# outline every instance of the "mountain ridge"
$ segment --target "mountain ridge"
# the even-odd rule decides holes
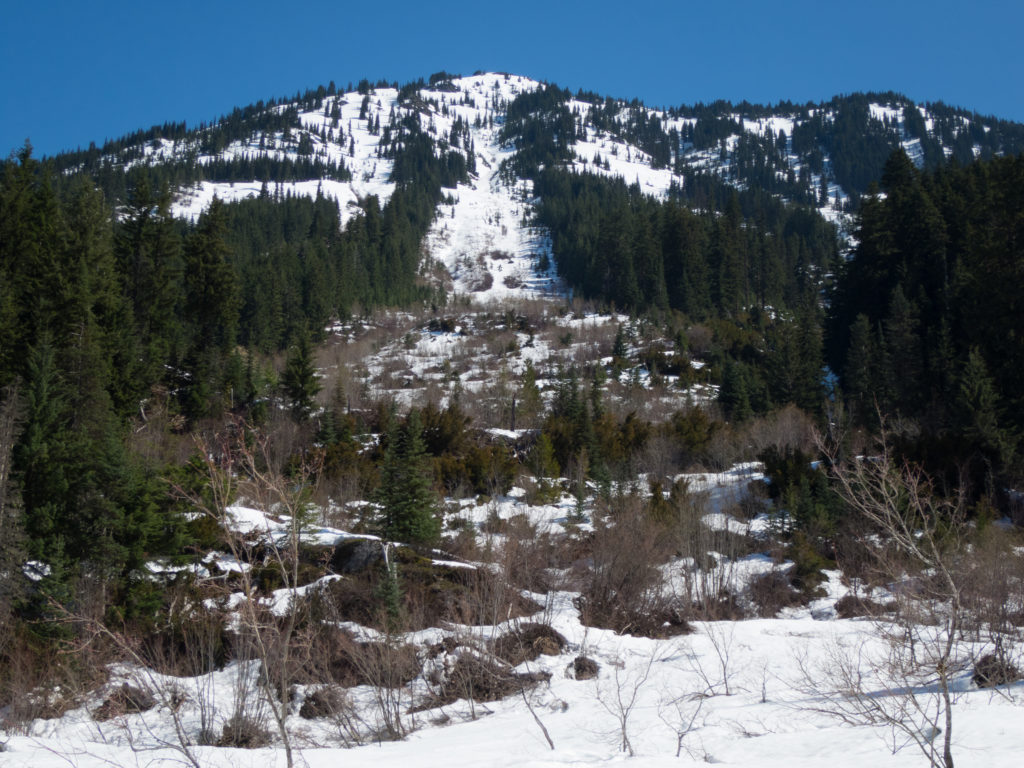
[[[955,156],[961,164],[975,157],[1016,153],[1024,148],[1024,125],[977,114],[939,102],[918,104],[895,92],[854,93],[819,103],[760,105],[722,101],[661,109],[590,93],[561,91],[573,110],[581,114],[589,135],[580,143],[575,169],[603,171],[603,163],[621,165],[612,143],[625,142],[629,166],[637,152],[637,166],[670,171],[641,181],[662,195],[688,171],[707,169],[738,182],[751,182],[751,166],[773,161],[783,177],[791,169],[798,178],[805,164],[809,170],[800,181],[805,190],[824,175],[831,197],[863,194],[867,185],[834,167],[828,147],[814,146],[815,130],[830,144],[849,136],[832,137],[828,129],[850,132],[850,126],[835,121],[865,118],[864,134],[904,148],[919,167]],[[53,158],[60,169],[94,171],[104,166],[128,170],[139,164],[194,160],[208,166],[213,159],[264,158],[278,163],[308,158],[323,163],[295,169],[289,174],[302,181],[351,177],[357,191],[363,178],[382,179],[387,173],[387,162],[366,165],[382,144],[379,123],[383,112],[390,128],[396,118],[412,113],[438,120],[451,108],[462,107],[472,98],[469,116],[493,120],[519,93],[558,87],[517,75],[491,73],[462,77],[438,73],[430,85],[420,81],[399,87],[372,86],[364,80],[355,91],[342,92],[322,86],[288,102],[272,101],[237,109],[213,123],[190,129],[183,123],[167,123],[105,143],[103,147],[61,153]],[[276,174],[252,172],[250,181],[273,181]],[[773,147],[780,129],[786,132],[787,147]],[[642,113],[661,126],[636,125]],[[618,167],[614,174],[624,177],[639,169]],[[230,171],[211,169],[211,177],[230,175]],[[497,87],[490,101],[482,91]],[[315,131],[332,133],[319,141]],[[276,140],[269,148],[265,141],[272,135]],[[332,105],[341,107],[332,119]],[[322,121],[316,114],[326,106]],[[275,114],[269,130],[262,129]]]

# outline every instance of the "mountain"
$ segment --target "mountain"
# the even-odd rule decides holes
[[[813,105],[784,102],[772,106],[718,102],[661,109],[582,92],[574,94],[521,76],[489,73],[460,78],[443,72],[407,85],[362,82],[345,91],[323,86],[286,100],[274,100],[236,109],[216,122],[189,129],[182,123],[166,123],[87,150],[61,154],[52,159],[59,172],[88,172],[112,198],[123,200],[140,172],[174,189],[173,214],[195,220],[215,196],[228,202],[264,195],[323,197],[335,200],[344,226],[371,194],[384,206],[395,189],[410,125],[414,123],[439,157],[463,157],[468,174],[443,201],[425,241],[425,251],[447,268],[455,291],[496,298],[554,289],[553,274],[532,268],[551,247],[545,232],[533,221],[532,166],[556,165],[568,171],[618,179],[659,200],[680,197],[696,208],[724,208],[719,181],[740,190],[757,190],[813,210],[843,227],[872,183],[877,181],[892,150],[903,147],[918,169],[1024,151],[1024,125],[982,116],[941,104],[917,104],[896,93],[851,94]]]

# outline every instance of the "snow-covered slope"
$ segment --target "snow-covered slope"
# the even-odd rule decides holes
[[[516,150],[499,140],[510,102],[545,85],[522,76],[489,73],[460,77],[441,75],[429,84],[375,88],[364,82],[357,91],[322,90],[294,100],[238,110],[220,123],[169,138],[157,138],[132,146],[117,145],[103,162],[129,167],[135,164],[189,163],[222,168],[219,177],[235,181],[203,181],[177,190],[174,213],[194,220],[216,196],[228,202],[258,195],[325,196],[337,201],[343,226],[359,209],[360,200],[375,194],[384,205],[395,188],[392,176],[394,138],[403,122],[413,118],[435,143],[435,152],[461,151],[472,171],[469,182],[447,192],[424,244],[424,254],[445,266],[455,292],[486,301],[558,291],[547,233],[532,224],[532,182],[498,171]],[[865,173],[851,174],[849,156],[837,163],[827,145],[848,146],[830,133],[839,123],[872,139],[875,165],[888,147],[901,146],[918,166],[937,156],[973,157],[1024,142],[1020,128],[938,105],[920,106],[894,94],[834,100],[824,105],[716,105],[658,109],[631,102],[565,93],[565,105],[578,123],[566,163],[570,170],[620,178],[649,195],[663,199],[685,187],[694,174],[711,174],[741,189],[762,183],[778,196],[816,207],[822,215],[842,225],[850,219],[851,199],[866,189]],[[222,171],[225,163],[263,163],[264,177],[290,179],[266,182]],[[266,173],[266,164],[277,162],[290,166],[287,173]],[[991,145],[978,144],[996,136]]]
[[[532,225],[529,220],[532,195],[532,182],[524,180],[509,184],[500,177],[501,163],[512,155],[512,149],[501,145],[499,138],[500,123],[493,123],[493,113],[521,92],[535,89],[539,83],[521,78],[507,78],[502,75],[484,75],[453,80],[453,85],[462,91],[461,97],[470,102],[449,107],[449,124],[457,115],[471,126],[477,173],[468,185],[460,185],[451,196],[452,202],[440,206],[436,220],[427,236],[425,247],[427,253],[446,267],[457,293],[470,294],[483,301],[558,292],[561,288],[555,275],[550,242],[543,229]],[[425,95],[438,98],[445,104],[446,94],[427,91]],[[538,270],[541,260],[548,265],[546,272]],[[440,130],[451,127],[438,121]]]
[[[613,764],[657,767],[701,762],[742,766],[819,768],[908,767],[927,764],[910,736],[930,712],[895,709],[907,695],[884,676],[889,643],[872,621],[836,618],[835,601],[849,592],[837,572],[830,572],[824,595],[806,607],[785,609],[778,619],[694,623],[692,634],[655,640],[583,626],[571,592],[549,593],[543,612],[522,621],[545,621],[568,641],[564,649],[521,663],[516,670],[538,676],[544,682],[497,702],[471,704],[465,700],[419,710],[413,705],[429,699],[431,669],[443,670],[446,653],[455,657],[516,626],[515,620],[494,626],[451,626],[421,630],[402,639],[421,645],[425,673],[397,694],[403,720],[411,732],[405,739],[344,748],[340,722],[327,717],[289,719],[297,765],[465,768],[481,766],[564,768]],[[127,666],[115,668],[108,691],[124,683],[177,690],[178,696],[147,711],[100,720],[93,717],[103,697],[99,694],[59,718],[31,722],[25,731],[0,741],[4,768],[32,768],[183,765],[193,760],[214,768],[263,768],[286,765],[281,746],[247,749],[195,745],[194,736],[206,722],[219,728],[237,706],[239,685],[250,684],[258,669],[235,662],[202,678],[173,678]],[[1024,748],[1024,731],[1019,726],[1024,683],[979,691],[967,667],[953,676],[953,750],[958,766],[972,768],[1017,768]],[[897,712],[909,731],[894,730],[880,722],[844,722],[827,711],[836,704],[825,696],[842,683],[834,666],[843,659],[857,659],[864,676],[859,682],[868,696]],[[510,496],[461,513],[468,519],[523,516],[556,524],[574,506],[568,495],[556,506],[531,507]],[[741,495],[755,468],[745,465],[725,474],[684,476],[693,486],[717,495]],[[375,698],[368,685],[348,690],[357,728],[373,731]],[[245,531],[275,533],[277,526],[255,510],[231,510]],[[787,567],[759,554],[736,560],[735,573],[751,575]],[[573,663],[581,655],[600,665],[595,679],[578,679]],[[915,691],[915,704],[931,707],[938,693],[924,680]],[[670,582],[680,584],[689,564],[680,560],[665,566]],[[732,528],[747,524],[712,510],[707,522]],[[293,706],[296,712],[315,688],[301,685],[295,687]],[[317,541],[338,540],[347,534],[325,528],[314,531]],[[452,651],[429,648],[446,638]],[[353,628],[370,638],[373,631]]]

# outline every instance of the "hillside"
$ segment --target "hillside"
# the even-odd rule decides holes
[[[1024,691],[1024,385],[1024,342],[1016,326],[1024,280],[1024,126],[889,94],[846,95],[821,104],[646,106],[502,74],[436,75],[427,82],[333,85],[240,109],[195,129],[172,122],[88,149],[36,160],[28,146],[0,166],[0,764],[20,765],[505,765],[675,764],[680,760],[766,765],[1016,765],[1023,743],[1016,724]]]

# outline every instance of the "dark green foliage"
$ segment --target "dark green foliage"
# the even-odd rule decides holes
[[[123,415],[137,407],[137,392],[124,368],[145,355],[134,342],[139,325],[154,328],[133,300],[133,291],[149,291],[155,285],[152,255],[161,248],[142,247],[135,277],[130,279],[115,245],[112,215],[101,194],[81,180],[65,184],[58,196],[45,169],[25,149],[16,160],[5,163],[0,171],[0,227],[6,236],[0,250],[0,271],[6,284],[11,335],[4,337],[0,363],[0,382],[21,381],[22,431],[12,453],[14,489],[20,499],[26,556],[43,564],[44,577],[23,609],[25,615],[46,620],[54,615],[54,605],[73,600],[75,582],[92,579],[101,584],[108,600],[122,602],[129,610],[148,611],[153,605],[150,585],[138,578],[148,558],[180,550],[184,530],[181,518],[166,507],[166,488],[157,480],[157,469],[131,454],[126,446]],[[40,624],[39,634],[50,634],[52,628]],[[149,341],[158,341],[163,330],[150,334]]]
[[[811,288],[810,272],[815,269],[830,269],[837,255],[833,228],[820,219],[786,207],[764,195],[730,193],[721,201],[727,216],[695,215],[675,201],[659,203],[619,180],[567,173],[554,167],[536,173],[535,189],[542,199],[537,218],[550,229],[560,275],[586,295],[632,311],[673,307],[699,319],[713,313],[734,316],[751,307],[769,304],[778,308],[802,302]],[[743,222],[746,208],[758,225]]]
[[[182,342],[180,281],[182,277],[181,242],[170,214],[170,191],[165,187],[157,194],[152,193],[147,176],[142,175],[129,191],[125,218],[115,234],[115,252],[124,296],[131,310],[133,321],[131,338],[134,354],[130,355],[121,373],[124,401],[136,401],[149,392],[151,387],[163,378],[163,365],[173,357]]]
[[[281,384],[294,417],[301,422],[308,419],[315,405],[314,399],[322,387],[317,377],[308,333],[300,333],[297,340],[289,349],[284,371],[281,377]]]
[[[733,421],[740,422],[747,420],[753,415],[750,394],[750,374],[744,364],[730,359],[726,363],[718,399],[727,418]]]
[[[813,306],[796,315],[791,321],[779,321],[771,325],[766,334],[765,371],[771,400],[779,405],[792,403],[805,410],[814,413],[820,411],[824,393],[822,381],[821,315]]]
[[[20,566],[25,560],[25,542],[20,492],[13,475],[14,448],[18,441],[24,424],[24,403],[17,383],[0,391],[0,531],[4,532],[0,540],[0,625],[9,626],[14,607],[25,593],[28,583]]]
[[[882,180],[886,198],[867,197],[862,207],[858,248],[841,273],[828,318],[827,355],[833,369],[841,372],[843,388],[853,400],[855,414],[862,423],[873,424],[876,406],[883,416],[896,414],[916,421],[921,435],[900,441],[906,456],[924,462],[928,472],[951,484],[967,479],[971,495],[1000,493],[1016,463],[1016,437],[1024,426],[1024,387],[1019,373],[1024,357],[1020,335],[1005,325],[1019,314],[1019,295],[1024,283],[1020,237],[1024,159],[1013,156],[922,175],[900,151],[889,158]]]
[[[383,574],[377,586],[377,597],[381,603],[382,624],[390,634],[399,631],[403,625],[404,617],[403,599],[397,563],[387,562],[383,568]]]
[[[429,544],[436,540],[440,531],[436,495],[431,486],[430,470],[423,438],[422,422],[418,411],[413,411],[402,426],[395,424],[390,428],[381,471],[381,483],[377,498],[381,506],[380,529],[385,538],[404,542]]]
[[[842,505],[830,486],[827,471],[800,449],[787,447],[783,452],[772,446],[758,457],[764,462],[766,475],[770,481],[768,488],[770,496],[779,510],[779,527],[783,533],[801,532],[809,544],[820,552],[830,552],[832,539],[836,532],[837,524],[842,514]]]

